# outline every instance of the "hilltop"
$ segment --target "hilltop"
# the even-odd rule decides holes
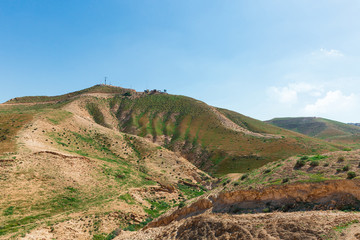
[[[360,127],[355,125],[348,124],[323,118],[311,117],[301,117],[297,118],[277,118],[267,121],[266,122],[276,126],[307,135],[313,137],[325,140],[329,142],[344,144],[358,149],[358,144],[356,144],[360,139]]]

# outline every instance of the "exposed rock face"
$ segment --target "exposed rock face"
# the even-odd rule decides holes
[[[147,225],[147,228],[163,226],[175,221],[202,213],[208,210],[217,213],[245,213],[267,212],[277,210],[288,212],[289,211],[309,210],[356,209],[360,209],[360,180],[340,180],[336,181],[328,181],[316,183],[301,183],[270,187],[259,190],[242,190],[231,192],[222,192],[217,195],[211,196],[199,200],[189,206],[176,210],[169,214],[161,217]]]
[[[141,240],[160,239],[173,240],[177,239],[186,240],[194,239],[201,240],[235,240],[239,239],[250,240],[280,240],[329,239],[359,239],[360,231],[360,225],[358,221],[360,218],[360,213],[355,213],[320,211],[311,211],[307,212],[298,212],[286,213],[278,212],[270,213],[233,215],[217,213],[207,213],[173,222],[167,226],[156,228],[151,228],[135,232],[122,231],[116,240],[126,240],[124,239]],[[339,235],[334,229],[339,226],[344,226],[348,224],[352,225],[350,231],[345,231]]]
[[[194,203],[187,207],[186,207],[176,210],[169,215],[164,217],[159,218],[157,221],[150,222],[146,227],[147,228],[162,226],[167,225],[173,221],[177,221],[183,218],[191,216],[200,214],[212,207],[212,203],[210,200],[206,199],[200,199]]]
[[[261,190],[252,190],[229,192],[222,192],[217,196],[212,198],[213,204],[213,212],[236,212],[236,209],[248,209],[256,211],[260,211],[264,208],[274,208],[275,211],[278,207],[289,206],[285,209],[280,209],[283,210],[288,211],[292,209],[297,210],[312,210],[308,209],[317,206],[321,206],[326,209],[342,209],[347,206],[351,206],[355,208],[359,208],[360,192],[360,180],[340,180],[338,181],[329,181],[317,183],[301,183],[279,186],[268,187]],[[300,206],[306,204],[308,206]]]

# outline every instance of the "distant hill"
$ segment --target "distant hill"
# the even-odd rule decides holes
[[[360,123],[347,123],[350,125],[359,126],[360,128]]]
[[[281,127],[286,129],[304,134],[309,136],[319,138],[325,140],[342,143],[352,144],[358,142],[360,139],[360,127],[355,124],[353,125],[327,119],[323,118],[311,117],[299,117],[297,118],[277,118],[267,121],[266,122],[276,126]]]

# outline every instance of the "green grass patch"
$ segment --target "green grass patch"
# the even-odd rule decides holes
[[[119,199],[124,201],[129,204],[131,204],[131,205],[136,203],[135,201],[129,193],[125,193],[127,194],[120,195],[119,198]]]
[[[349,227],[354,224],[359,223],[359,220],[352,220],[352,221],[344,223],[341,224],[335,227],[334,230],[341,233]]]
[[[13,214],[14,212],[14,206],[12,206],[8,207],[8,208],[4,210],[3,215],[5,216],[9,216]]]
[[[19,230],[24,228],[24,225],[35,223],[36,221],[41,220],[50,216],[50,214],[40,214],[38,215],[28,216],[23,218],[11,220],[6,222],[7,223],[1,226],[0,227],[0,236],[5,235],[11,233],[17,232]]]
[[[178,186],[179,190],[184,193],[185,196],[189,199],[197,197],[203,195],[205,193],[203,189],[199,188],[198,190],[196,187],[193,187],[182,184],[179,183]]]
[[[91,102],[86,104],[86,107],[89,113],[93,118],[96,123],[101,125],[107,127],[106,123],[105,122],[103,114],[96,103],[93,103]]]
[[[147,200],[151,205],[151,207],[149,208],[144,208],[144,211],[152,218],[156,218],[166,211],[171,208],[171,205],[164,201],[156,201],[147,199]]]
[[[72,113],[64,110],[58,110],[54,111],[51,111],[51,112],[47,114],[47,118],[52,124],[57,125],[64,121],[65,120],[73,115]]]

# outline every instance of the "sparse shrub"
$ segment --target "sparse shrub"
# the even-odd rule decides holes
[[[339,168],[336,169],[337,172],[341,172],[341,169]]]
[[[238,182],[234,182],[233,184],[234,186],[238,186],[240,184]]]
[[[319,161],[311,161],[310,164],[311,167],[314,167],[319,166]]]
[[[131,96],[131,93],[129,92],[127,92],[122,95],[124,96]]]
[[[348,171],[349,169],[349,165],[345,165],[342,170],[344,171]]]
[[[289,182],[289,178],[284,178],[283,180],[282,178],[282,183],[284,183]]]
[[[350,148],[344,148],[343,151],[352,151],[352,149]]]
[[[262,210],[265,214],[266,213],[270,212],[270,209],[269,208],[265,208]]]
[[[351,171],[350,170],[347,174],[347,178],[350,179],[352,179],[356,177],[356,173]]]
[[[324,167],[328,167],[329,165],[329,163],[325,163],[324,166]]]
[[[309,157],[307,156],[303,156],[299,159],[302,160],[308,160]]]
[[[178,206],[178,208],[183,208],[185,205],[186,204],[182,201],[181,201]]]
[[[343,162],[345,160],[344,156],[339,156],[337,160],[339,162]]]
[[[241,177],[241,180],[243,180],[247,178],[248,178],[249,174],[247,172],[245,175],[244,173]]]
[[[271,171],[271,169],[266,169],[264,172],[264,174],[270,173]]]
[[[297,161],[295,165],[295,168],[299,168],[303,167],[306,163],[306,161],[301,159],[297,160]]]
[[[123,174],[119,173],[118,172],[115,176],[115,177],[120,179],[124,179],[125,177]]]

